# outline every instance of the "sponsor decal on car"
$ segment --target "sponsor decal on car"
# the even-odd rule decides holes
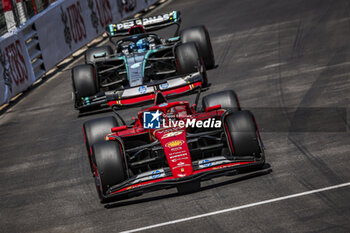
[[[164,107],[168,105],[168,103],[162,103],[164,104],[160,104],[159,107]]]
[[[189,164],[188,164],[181,162],[179,163],[178,164],[178,165],[174,167],[171,168],[173,169],[181,168],[191,166],[193,165]]]
[[[143,19],[142,21],[144,26],[152,24],[158,23],[169,20],[170,16],[170,14],[162,14],[164,15],[152,16],[144,18]]]
[[[163,139],[171,137],[177,136],[183,133],[182,131],[175,131],[177,132],[172,132],[164,134],[161,139]]]
[[[160,84],[159,86],[161,90],[166,89],[169,87],[169,83],[168,82],[166,83]]]
[[[175,163],[176,162],[182,160],[188,159],[188,157],[178,157],[180,158],[171,159],[171,161]]]
[[[129,67],[133,69],[140,67],[141,63],[142,62],[138,62],[133,64]],[[144,86],[143,88],[145,88]],[[141,87],[140,86],[140,88],[141,88]]]
[[[211,168],[211,170],[221,169],[224,168],[236,166],[240,165],[239,162],[238,164],[234,164],[222,165]]]
[[[142,94],[146,93],[147,89],[146,87],[142,86],[138,88],[138,92],[141,94]]]
[[[169,148],[180,146],[185,143],[184,142],[183,140],[173,140],[175,141],[168,142],[165,146]]]
[[[113,24],[112,27],[116,27],[117,31],[121,30],[125,30],[130,28],[135,25],[141,25],[145,26],[153,24],[155,24],[170,20],[176,20],[176,17],[173,18],[173,12],[169,13],[167,13],[162,15],[152,16],[146,17],[142,19],[131,20],[129,21],[118,24]]]
[[[203,167],[208,167],[212,165],[213,164],[209,161],[211,160],[205,159],[207,160],[204,160],[199,164]]]
[[[179,152],[182,154],[174,153],[172,153],[177,155],[170,156],[170,160],[171,159],[179,157],[185,156],[188,154],[184,151]],[[186,153],[183,153],[184,152]]]
[[[169,149],[174,152],[173,154],[175,154],[175,152],[176,152],[183,149],[182,147],[177,147]]]
[[[130,186],[125,190],[128,190],[140,187],[147,185],[148,184],[137,184],[135,185]]]
[[[152,178],[159,178],[160,177],[162,173],[158,170],[154,171],[152,173]]]

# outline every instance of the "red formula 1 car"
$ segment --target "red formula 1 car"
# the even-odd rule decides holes
[[[148,191],[173,187],[177,187],[180,193],[192,192],[200,188],[200,181],[223,175],[231,175],[243,170],[258,169],[262,168],[265,162],[264,149],[255,119],[251,112],[241,109],[235,91],[223,91],[205,96],[202,100],[202,111],[196,111],[199,94],[193,107],[187,101],[181,101],[168,103],[160,91],[158,91],[154,106],[140,111],[132,124],[128,126],[116,111],[117,118],[111,116],[92,120],[85,122],[83,128],[91,169],[96,182],[97,191],[102,202],[136,196]]]

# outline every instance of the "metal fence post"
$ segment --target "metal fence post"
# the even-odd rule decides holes
[[[25,6],[22,0],[17,0],[16,3],[16,8],[19,21],[20,24],[24,24],[25,23],[27,19],[27,15]]]
[[[6,33],[7,31],[7,27],[6,20],[3,7],[2,1],[0,1],[0,36]]]

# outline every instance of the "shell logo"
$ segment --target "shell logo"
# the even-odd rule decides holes
[[[168,142],[165,146],[169,148],[180,146],[184,144],[184,141],[182,140],[173,140],[175,141]]]

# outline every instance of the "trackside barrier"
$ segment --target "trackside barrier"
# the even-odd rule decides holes
[[[30,59],[30,63],[31,63],[34,74],[35,80],[39,79],[42,76],[46,73],[46,69],[45,68],[40,45],[38,35],[36,28],[35,23],[31,23],[25,27],[22,31],[24,38],[25,43]]]
[[[11,98],[15,96],[19,93],[27,89],[35,80],[31,62],[30,61],[30,57],[28,53],[22,31],[18,30],[10,34],[5,34],[5,36],[1,37],[0,44],[0,73],[1,77],[0,82],[0,104],[8,102]]]
[[[10,99],[19,93],[27,89],[30,85],[63,60],[87,44],[98,36],[103,34],[107,25],[111,23],[116,23],[124,19],[132,16],[159,1],[160,0],[59,0],[52,4],[44,11],[35,16],[29,20],[22,26],[16,30],[6,34],[0,38],[0,106],[10,101]]]

